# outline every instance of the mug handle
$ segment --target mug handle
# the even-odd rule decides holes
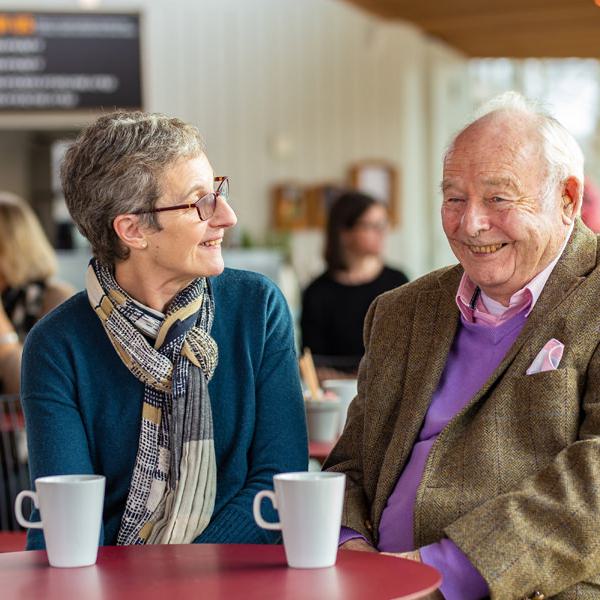
[[[15,504],[15,515],[18,523],[23,527],[27,528],[42,529],[43,525],[42,521],[34,522],[29,521],[24,518],[22,512],[22,502],[24,498],[29,497],[33,502],[35,508],[38,508],[38,498],[35,492],[28,490],[23,490],[16,495]]]
[[[253,512],[254,518],[259,527],[269,530],[281,530],[281,523],[279,522],[271,523],[264,520],[261,514],[261,500],[266,497],[270,499],[275,509],[277,509],[276,497],[273,491],[267,490],[261,490],[256,495],[253,502]]]

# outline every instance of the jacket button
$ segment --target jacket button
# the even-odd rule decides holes
[[[523,599],[521,600],[545,600],[545,596],[542,592],[535,590],[531,595],[523,597]]]
[[[366,528],[369,532],[372,532],[373,528],[372,522],[368,519],[364,521],[364,524]],[[543,600],[542,598],[541,600]]]

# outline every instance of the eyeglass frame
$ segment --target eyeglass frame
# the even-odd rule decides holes
[[[213,180],[215,182],[220,182],[216,190],[202,196],[194,202],[172,206],[155,208],[150,210],[136,211],[129,213],[134,215],[145,214],[149,214],[174,210],[188,209],[194,207],[201,221],[206,221],[211,218],[216,210],[216,203],[219,196],[224,196],[221,191],[222,188],[225,183],[229,184],[229,176],[215,176]],[[203,218],[200,212],[199,204],[206,198],[213,195],[215,199],[214,209],[212,214],[206,218]]]
[[[358,220],[355,223],[352,228],[358,228],[366,230],[375,231],[378,233],[384,233],[389,229],[390,225],[389,221],[370,222]]]

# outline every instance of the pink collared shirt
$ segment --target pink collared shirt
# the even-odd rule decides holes
[[[538,299],[551,273],[563,252],[571,235],[574,225],[572,224],[559,252],[552,262],[521,289],[513,294],[510,299],[508,308],[490,297],[481,289],[476,298],[475,307],[470,306],[478,288],[465,272],[462,277],[456,296],[456,303],[463,317],[469,322],[476,322],[495,327],[508,320],[527,307],[526,314],[528,316]]]

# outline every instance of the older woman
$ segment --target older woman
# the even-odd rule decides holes
[[[53,280],[57,268],[55,254],[33,212],[27,203],[17,196],[8,192],[0,192],[0,393],[19,393],[22,343],[28,332],[39,319],[74,293],[70,286]]]
[[[271,282],[258,274],[224,269],[221,248],[224,232],[237,222],[228,200],[228,178],[214,176],[197,130],[175,118],[138,112],[105,115],[83,132],[67,153],[61,172],[66,201],[75,223],[91,243],[94,255],[87,272],[87,288],[34,328],[26,344],[23,366],[23,401],[26,413],[32,478],[55,473],[100,473],[107,477],[101,544],[219,542],[267,543],[275,539],[255,524],[250,506],[257,491],[271,486],[274,473],[307,468],[307,444],[303,409],[289,311],[281,294]],[[44,542],[36,531],[29,531],[28,548],[40,548]]]

